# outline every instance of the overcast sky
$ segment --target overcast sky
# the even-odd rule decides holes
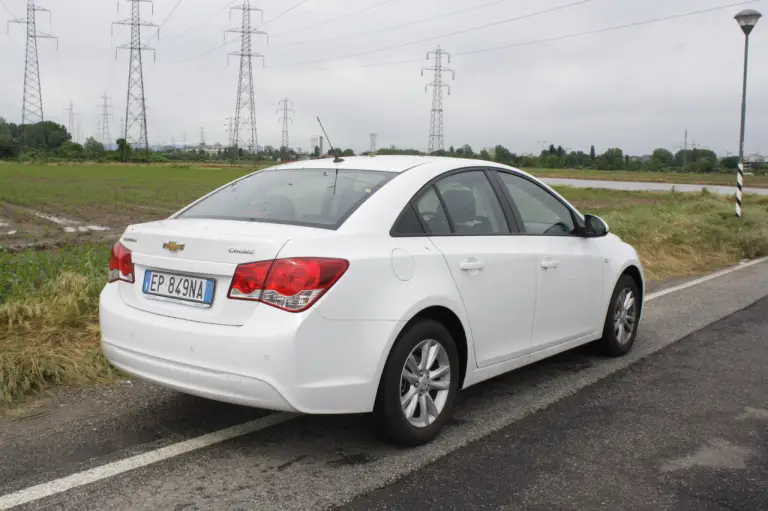
[[[370,132],[378,132],[378,146],[427,148],[432,93],[423,90],[431,75],[420,75],[427,51],[439,45],[455,55],[450,65],[457,75],[444,99],[446,147],[468,143],[476,150],[502,143],[515,153],[539,152],[542,140],[573,149],[620,147],[638,156],[660,146],[675,150],[682,146],[686,127],[691,141],[720,153],[737,152],[744,36],[732,17],[741,9],[754,8],[768,14],[764,2],[615,31],[476,54],[458,55],[480,49],[539,40],[731,4],[739,0],[592,0],[552,12],[455,35],[447,34],[578,2],[574,0],[495,0],[472,0],[252,0],[252,5],[263,9],[265,22],[298,3],[302,5],[262,27],[270,39],[254,36],[254,50],[264,54],[266,66],[253,62],[259,144],[279,145],[281,133],[276,111],[280,98],[290,98],[296,111],[290,134],[292,147],[307,148],[320,130],[314,117],[320,116],[334,145],[361,151],[368,148]],[[225,9],[243,0],[183,0],[158,37],[146,42],[157,50],[156,62],[148,52],[144,58],[150,144],[181,142],[185,132],[188,144],[198,144],[202,126],[208,143],[226,141],[225,118],[234,114],[238,74],[238,58],[227,59],[227,52],[238,50],[237,34],[228,34],[230,44],[211,52],[224,41],[223,31],[239,25],[239,12]],[[83,137],[95,134],[101,97],[106,91],[114,105],[113,138],[117,138],[119,119],[124,116],[129,52],[114,53],[116,46],[129,42],[130,28],[116,25],[111,38],[111,22],[129,17],[130,2],[102,0],[38,1],[52,10],[51,24],[46,13],[38,14],[38,30],[59,36],[59,52],[54,41],[40,40],[40,62],[46,119],[68,124],[65,109],[72,100]],[[768,151],[768,15],[751,35],[746,152]],[[24,27],[10,26],[10,35],[0,34],[0,117],[20,121],[24,58]],[[143,18],[160,25],[178,0],[156,0],[153,11],[143,3]],[[2,2],[17,16],[25,14],[24,0],[0,0],[0,22],[12,17]],[[476,9],[400,28],[384,29],[472,7]],[[378,3],[376,7],[333,21],[324,21]],[[353,57],[346,56],[393,46],[402,47]],[[155,32],[144,29],[145,42]],[[410,63],[370,66],[406,60]]]

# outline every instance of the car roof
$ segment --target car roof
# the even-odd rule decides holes
[[[381,156],[365,156],[343,157],[343,162],[335,163],[331,157],[326,158],[296,161],[273,167],[273,169],[325,169],[332,168],[377,171],[400,173],[419,167],[438,165],[446,170],[478,165],[487,166],[498,166],[498,164],[486,161],[446,157],[418,156],[404,155],[383,155]]]

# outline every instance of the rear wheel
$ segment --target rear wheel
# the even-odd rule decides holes
[[[403,333],[391,352],[381,379],[374,417],[380,430],[397,443],[407,446],[419,445],[430,441],[439,434],[452,413],[454,400],[458,389],[459,371],[459,357],[453,338],[443,325],[433,320],[420,320]]]
[[[600,342],[605,352],[611,356],[621,356],[629,352],[634,342],[637,332],[641,305],[640,301],[641,297],[638,287],[634,279],[625,274],[619,280],[614,290],[608,309],[604,326],[603,336]]]

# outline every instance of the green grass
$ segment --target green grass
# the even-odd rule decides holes
[[[96,211],[112,215],[120,215],[146,207],[159,212],[171,212],[178,209],[215,188],[253,171],[253,167],[204,168],[184,166],[142,165],[65,164],[59,165],[0,163],[0,202],[37,208],[46,212],[77,214]]]
[[[0,305],[12,299],[35,294],[47,283],[55,279],[61,273],[70,272],[103,282],[106,278],[109,252],[112,242],[85,243],[68,245],[56,250],[37,251],[29,250],[15,254],[7,252],[0,252]]]
[[[561,187],[557,190],[583,212],[597,214],[606,220],[612,231],[637,248],[648,279],[660,279],[694,275],[735,263],[743,259],[768,255],[768,196],[745,195],[743,217],[739,220],[735,215],[733,199],[708,193],[638,192]]]
[[[651,182],[662,183],[695,184],[709,185],[736,186],[736,172],[723,174],[719,173],[650,172],[646,171],[609,171],[565,169],[547,169],[533,168],[526,171],[540,178],[562,178],[619,181]],[[768,175],[756,175],[754,176],[745,176],[745,187],[768,187]]]

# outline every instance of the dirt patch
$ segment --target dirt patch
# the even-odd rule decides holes
[[[0,203],[0,217],[5,225],[0,230],[0,249],[16,252],[29,248],[37,250],[52,250],[68,244],[87,241],[94,241],[113,238],[118,232],[122,232],[126,224],[121,224],[119,228],[115,228],[108,224],[103,225],[78,218],[65,217],[38,211],[22,206],[5,203]],[[104,222],[105,218],[102,214],[99,222]]]

